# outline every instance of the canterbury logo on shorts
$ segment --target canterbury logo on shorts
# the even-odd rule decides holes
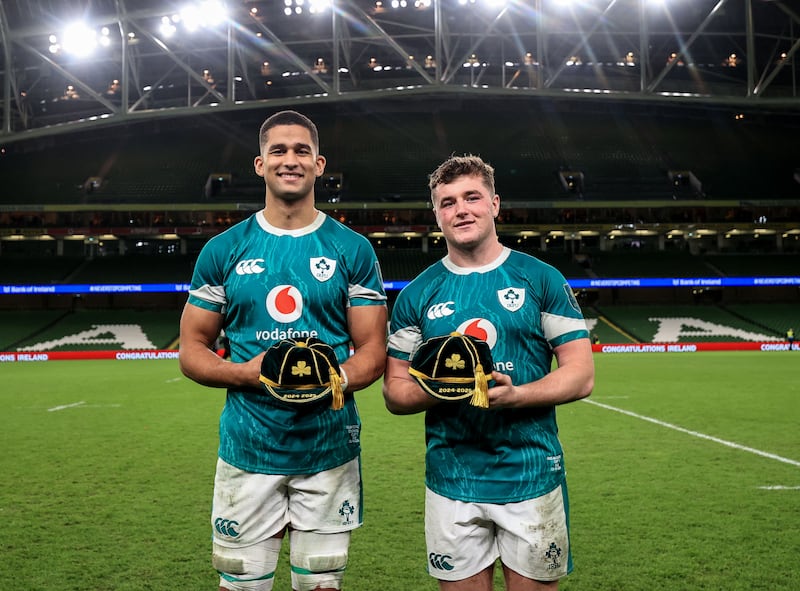
[[[237,521],[221,518],[217,518],[214,522],[214,528],[220,535],[230,537],[237,537],[240,532],[236,529],[240,526]]]
[[[447,554],[433,553],[433,552],[429,554],[429,560],[431,567],[438,570],[442,570],[449,571],[454,569],[454,566],[450,563],[453,559],[453,557]]]

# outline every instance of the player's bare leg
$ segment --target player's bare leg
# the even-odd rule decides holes
[[[493,565],[473,576],[459,581],[439,581],[439,591],[493,591]],[[527,578],[504,566],[503,568],[506,591],[558,591],[558,581],[538,581]]]
[[[457,581],[439,581],[439,587],[440,591],[492,591],[493,587],[493,580],[494,564],[473,576]]]
[[[558,587],[558,580],[554,581],[538,581],[525,577],[509,568],[503,565],[503,572],[507,591],[557,591]]]

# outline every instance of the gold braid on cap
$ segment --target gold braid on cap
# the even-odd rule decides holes
[[[470,405],[483,408],[488,408],[489,404],[488,397],[488,381],[480,360],[476,345],[469,339],[464,337],[464,341],[468,344],[467,348],[474,359],[474,370],[475,384],[473,393],[470,399]]]
[[[344,395],[342,387],[342,381],[341,377],[334,367],[329,365],[329,377],[333,399],[331,407],[334,410],[339,410],[343,408],[344,404]]]

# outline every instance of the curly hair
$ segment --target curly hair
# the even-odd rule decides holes
[[[479,156],[468,154],[461,156],[452,156],[439,165],[429,176],[429,189],[433,198],[433,192],[437,186],[450,183],[462,176],[479,176],[492,195],[495,195],[494,169],[491,165],[487,163]]]

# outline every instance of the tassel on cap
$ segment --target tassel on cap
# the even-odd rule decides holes
[[[470,401],[470,405],[482,408],[488,408],[489,404],[488,397],[488,382],[483,370],[482,364],[478,363],[475,369],[475,387]]]
[[[337,370],[331,366],[329,369],[329,374],[333,401],[331,407],[334,410],[339,410],[343,408],[344,404],[344,393],[342,387],[342,380]]]

